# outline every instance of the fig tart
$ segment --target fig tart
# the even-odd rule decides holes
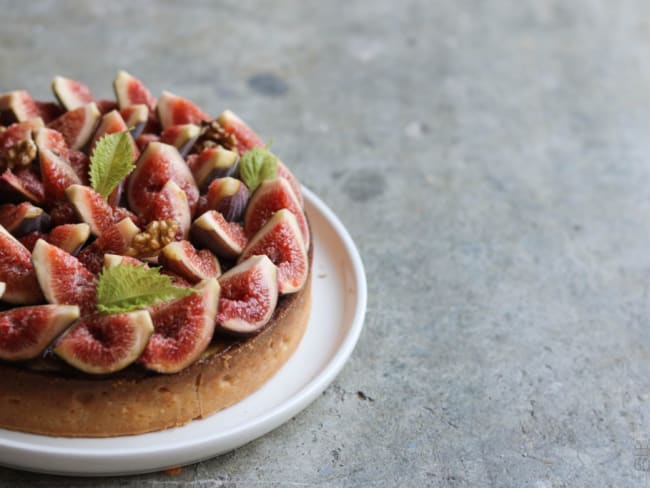
[[[229,110],[214,118],[187,99],[165,91],[157,100],[140,80],[121,70],[114,81],[115,100],[96,99],[85,84],[58,76],[52,82],[56,102],[35,101],[26,90],[0,94],[0,428],[54,436],[99,437],[130,435],[172,428],[212,414],[245,398],[271,378],[295,351],[307,327],[310,310],[313,245],[299,184],[293,175],[247,124]]]

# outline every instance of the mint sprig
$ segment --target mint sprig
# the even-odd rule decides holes
[[[136,266],[125,264],[120,264],[103,269],[99,277],[97,291],[97,307],[100,312],[118,313],[131,311],[148,307],[160,302],[172,300],[188,296],[198,291],[194,289],[174,286],[169,276],[161,274],[159,268],[149,268],[145,265]]]
[[[106,199],[113,191],[117,186],[135,167],[133,162],[134,156],[131,137],[128,131],[111,134],[108,134],[99,139],[90,158],[90,166],[89,175],[92,188],[99,193]]]
[[[263,181],[270,179],[276,178],[277,174],[277,157],[270,152],[267,148],[253,148],[242,155],[239,164],[239,172],[240,176],[251,192],[255,190]]]

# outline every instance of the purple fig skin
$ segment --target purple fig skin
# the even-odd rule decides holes
[[[226,196],[218,202],[215,209],[221,213],[228,222],[237,222],[242,220],[249,197],[249,191],[246,185],[242,183],[234,195]]]
[[[39,207],[36,207],[28,203],[23,203],[17,206],[9,204],[0,206],[0,214],[5,216],[0,218],[0,222],[10,233],[16,237],[20,237],[32,232],[47,232],[51,226],[51,217]]]
[[[238,170],[239,160],[238,153],[221,148],[209,151],[210,156],[204,159],[200,156],[198,165],[193,171],[197,184],[202,192],[207,190],[212,181],[216,179],[235,175]]]

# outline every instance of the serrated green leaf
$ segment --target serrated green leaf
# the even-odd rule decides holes
[[[189,296],[197,291],[193,289],[174,286],[169,276],[161,274],[158,268],[149,268],[145,265],[137,266],[120,264],[115,266],[104,268],[99,277],[97,291],[97,307],[100,312],[117,313],[126,312],[144,308],[163,301],[168,301]]]
[[[270,152],[267,148],[255,148],[248,151],[242,155],[239,165],[240,176],[251,192],[255,190],[263,181],[277,177],[277,157]]]
[[[123,179],[134,169],[133,158],[134,158],[132,142],[129,132],[125,131],[120,133],[108,134],[99,139],[90,158],[90,166],[89,175],[92,188],[99,193],[106,199]]]

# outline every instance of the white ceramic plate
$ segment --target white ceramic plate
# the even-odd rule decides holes
[[[284,423],[314,401],[336,377],[349,357],[359,337],[365,316],[367,293],[363,265],[357,250],[347,231],[328,207],[311,192],[303,188],[306,208],[314,234],[313,299],[310,321],[305,335],[297,351],[277,374],[259,390],[241,402],[206,419],[194,421],[183,427],[149,434],[103,439],[69,439],[26,434],[0,429],[0,464],[21,469],[57,474],[94,476],[144,473],[192,463],[224,453],[252,441]]]

